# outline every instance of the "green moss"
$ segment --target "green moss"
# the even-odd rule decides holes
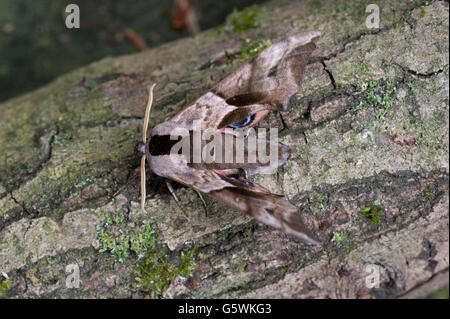
[[[240,53],[240,57],[243,59],[247,59],[255,56],[260,52],[271,45],[271,41],[260,36],[257,37],[253,39],[245,39],[245,41],[241,48]]]
[[[334,231],[333,234],[332,240],[331,240],[335,245],[335,246],[339,248],[343,247],[343,243],[347,238],[347,233],[345,232],[340,232]]]
[[[408,87],[409,91],[409,93],[413,94],[415,89],[414,90],[414,85],[409,79],[405,81],[407,82],[406,83]]]
[[[118,214],[107,217],[103,226],[97,228],[97,237],[100,243],[100,252],[110,252],[116,262],[123,263],[131,251],[139,255],[154,247],[155,243],[153,235],[154,232],[148,223],[144,221],[143,225],[144,231],[137,233],[132,233],[128,230],[123,229],[124,216],[120,211]]]
[[[361,95],[360,103],[349,110],[349,112],[354,112],[362,109],[373,108],[378,108],[377,118],[383,118],[386,114],[388,110],[392,107],[393,101],[393,96],[395,92],[395,87],[392,87],[390,82],[381,83],[378,80],[364,81],[359,78],[356,74],[355,76],[358,80],[358,89]]]
[[[139,265],[134,271],[133,274],[136,281],[138,287],[143,288],[149,289],[152,297],[155,297],[160,294],[164,292],[168,287],[170,280],[174,278],[173,273],[173,269],[174,267],[169,264],[167,256],[159,256],[158,251],[152,251],[146,255]]]
[[[147,253],[133,271],[133,275],[138,287],[146,289],[149,293],[151,298],[155,298],[161,295],[169,286],[170,282],[178,276],[190,276],[195,265],[195,257],[196,255],[195,248],[194,248],[186,252],[182,251],[180,255],[180,261],[178,265],[171,264],[167,255],[162,255],[163,252],[157,250],[153,250]]]
[[[195,262],[196,252],[195,248],[194,248],[184,253],[184,251],[181,251],[180,259],[181,261],[177,268],[178,272],[179,275],[186,276],[190,276],[192,272],[192,271],[196,264]]]
[[[370,70],[371,71],[369,66],[365,63],[361,63],[360,66],[361,70],[363,75],[367,75],[370,74]]]
[[[427,198],[431,197],[432,193],[429,189],[424,189],[423,192],[424,196]]]
[[[3,274],[0,278],[4,278],[0,281],[0,298],[2,297],[4,292],[5,292],[9,289],[10,289],[12,284],[11,281],[10,277],[9,277],[5,274]]]
[[[317,198],[312,199],[311,206],[311,208],[315,217],[318,217],[322,215],[326,210],[325,203],[324,205],[325,196],[321,194],[319,194],[318,193]]]
[[[86,199],[95,199],[95,201],[88,201],[88,205],[92,207],[98,206],[100,202],[107,201],[106,195],[115,191],[120,183],[114,171],[124,172],[128,168],[136,139],[132,127],[136,123],[132,123],[129,130],[124,130],[119,127],[102,127],[91,129],[82,127],[74,129],[73,136],[68,144],[64,146],[70,140],[62,141],[67,137],[61,127],[57,136],[53,135],[53,144],[51,158],[43,164],[36,177],[14,194],[15,198],[25,206],[30,213],[50,216],[58,218],[68,207],[61,207],[62,203],[67,203],[66,199],[70,198],[70,209],[86,207]],[[91,184],[92,188],[84,189]]]
[[[242,273],[242,272],[245,268],[247,266],[247,262],[245,261],[240,261],[232,266],[232,270],[233,274],[238,274]]]
[[[443,288],[445,289],[438,290],[430,294],[425,297],[427,299],[449,299],[449,288]]]
[[[36,277],[36,274],[38,270],[37,267],[32,267],[34,268],[29,269],[25,274],[28,280],[29,279],[32,283],[34,286],[38,285],[40,281],[38,277]]]
[[[249,7],[248,7],[241,11],[234,10],[232,13],[227,16],[226,21],[226,25],[231,27],[233,32],[242,32],[246,30],[261,27],[257,20],[261,15],[263,13],[263,9],[254,5]]]
[[[378,224],[379,222],[379,215],[380,217],[383,213],[383,211],[381,207],[377,205],[370,205],[368,206],[362,207],[360,210],[361,214],[362,214],[366,217],[374,224]]]

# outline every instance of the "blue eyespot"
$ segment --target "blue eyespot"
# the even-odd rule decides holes
[[[237,128],[241,128],[247,126],[254,121],[255,117],[255,114],[253,114],[238,122],[228,125],[228,127],[236,129]]]
[[[247,180],[243,179],[242,179],[238,176],[233,175],[229,175],[228,177],[234,180],[242,183],[248,186],[249,186],[253,187],[254,185],[253,183]]]

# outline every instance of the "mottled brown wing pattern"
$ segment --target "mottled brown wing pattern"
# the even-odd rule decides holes
[[[220,82],[212,89],[169,121],[160,124],[154,127],[146,145],[146,155],[150,168],[155,174],[178,182],[192,188],[247,214],[259,221],[310,243],[318,244],[318,241],[303,223],[298,209],[283,196],[270,193],[267,189],[248,180],[248,176],[259,172],[263,165],[230,163],[204,163],[194,164],[189,162],[180,154],[168,154],[169,144],[167,137],[174,128],[183,128],[190,132],[195,122],[200,123],[201,130],[214,129],[224,136],[229,133],[222,131],[227,127],[237,127],[233,123],[238,123],[240,128],[248,128],[254,125],[271,110],[286,110],[291,97],[299,90],[303,72],[310,56],[315,47],[313,40],[321,34],[317,31],[306,31],[293,36],[266,49],[257,56]],[[276,167],[283,165],[288,159],[290,151],[284,144],[276,143],[281,158]]]
[[[303,73],[309,58],[315,47],[313,40],[320,36],[320,31],[305,31],[269,47],[240,68],[217,84],[211,91],[202,96],[198,100],[175,116],[172,121],[182,124],[191,125],[193,120],[201,120],[203,128],[221,128],[258,112],[269,110],[286,110],[289,104],[290,97],[299,91]]]

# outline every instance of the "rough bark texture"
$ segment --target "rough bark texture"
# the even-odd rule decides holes
[[[449,16],[448,1],[380,1],[380,29],[366,29],[366,1],[336,1],[272,2],[257,10],[260,27],[236,34],[226,28],[206,31],[195,37],[167,44],[136,55],[104,59],[61,77],[43,88],[0,104],[0,270],[9,276],[1,278],[0,294],[6,297],[167,297],[271,297],[305,298],[350,297],[371,298],[421,296],[415,292],[431,283],[434,290],[448,284],[449,244],[448,211],[449,94],[448,39]],[[205,218],[201,202],[192,190],[181,187],[175,188],[186,213],[179,209],[160,179],[149,175],[149,194],[145,214],[139,210],[139,180],[136,170],[140,160],[134,149],[139,138],[148,85],[157,82],[151,126],[168,119],[246,61],[244,51],[247,45],[268,39],[274,42],[305,28],[321,30],[324,34],[317,42],[318,47],[306,70],[302,89],[291,101],[290,110],[283,115],[287,127],[281,133],[281,141],[292,149],[293,157],[276,175],[257,177],[258,182],[275,192],[284,194],[298,206],[310,227],[324,243],[324,250],[316,250],[207,198],[209,216]],[[79,288],[67,288],[66,279],[72,272],[71,264],[78,265],[81,282]],[[372,268],[379,272],[380,286],[372,288],[366,284]],[[272,114],[261,126],[283,126],[277,114]],[[375,213],[381,211],[379,223],[360,212]],[[152,235],[145,221],[155,231]]]

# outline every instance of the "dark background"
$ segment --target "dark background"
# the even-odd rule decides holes
[[[114,56],[136,52],[138,50],[126,41],[118,41],[115,35],[129,27],[142,37],[150,48],[189,35],[186,29],[172,29],[170,21],[170,12],[175,0],[121,0],[82,0],[70,1],[48,0],[0,0],[0,102],[39,87],[64,73],[106,56]],[[227,16],[235,8],[239,10],[252,4],[264,2],[266,0],[228,0],[224,1],[210,0],[192,0],[201,31],[223,24]],[[66,29],[65,24],[65,7],[72,2],[80,7],[80,29]]]

